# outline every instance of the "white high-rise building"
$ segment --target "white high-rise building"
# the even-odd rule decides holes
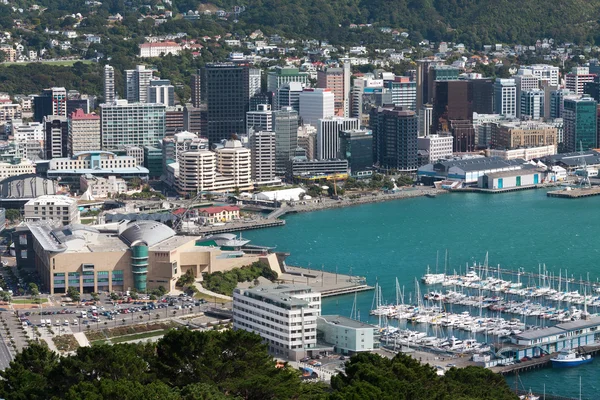
[[[579,95],[584,95],[584,88],[586,83],[592,83],[597,75],[589,73],[589,67],[574,67],[571,72],[565,76],[565,88],[569,90],[572,93]]]
[[[110,103],[114,102],[116,98],[115,93],[115,87],[114,68],[109,65],[105,65],[104,72],[104,103]]]
[[[68,138],[68,147],[70,155],[85,151],[101,150],[101,130],[100,117],[95,114],[85,114],[82,109],[78,109],[69,115]]]
[[[357,129],[361,126],[358,118],[331,117],[330,118],[320,119],[317,125],[317,159],[322,160],[337,159],[340,147],[340,143],[339,132],[344,131]]]
[[[240,190],[247,190],[253,187],[251,177],[251,153],[249,149],[244,147],[239,140],[226,140],[224,147],[217,149],[217,172],[222,176],[233,182],[226,187],[231,190],[237,188]],[[219,179],[217,179],[216,184],[219,184]],[[214,189],[218,190],[221,188],[217,187]]]
[[[330,89],[325,88],[306,89],[299,95],[299,106],[300,108],[299,115],[304,124],[309,124],[316,125],[319,119],[335,116],[334,105],[334,94]]]
[[[494,86],[495,102],[495,110],[497,114],[503,115],[509,118],[515,118],[517,114],[517,87],[514,79],[496,79]]]
[[[165,106],[161,104],[129,103],[125,100],[118,100],[111,104],[100,104],[101,124],[102,146],[103,150],[117,150],[129,145],[140,146],[156,146],[165,135],[166,124],[165,117]]]
[[[518,104],[517,113],[517,117],[521,117],[521,110],[520,106],[521,100],[521,94],[526,91],[536,90],[539,89],[539,81],[540,79],[529,70],[523,69],[519,70],[518,74],[513,77],[517,88],[517,92],[516,92]]]
[[[238,330],[245,330],[260,335],[268,347],[270,354],[281,355],[293,360],[298,360],[303,357],[318,354],[317,343],[317,318],[321,313],[321,294],[313,291],[312,287],[305,285],[297,285],[283,284],[281,285],[261,285],[251,289],[235,288],[233,295],[233,329]]]
[[[249,97],[250,99],[257,95],[261,93],[261,78],[262,70],[257,68],[249,68]]]
[[[256,131],[273,131],[273,113],[271,110],[271,106],[267,104],[259,104],[256,110],[247,112],[246,115],[246,121],[247,131],[250,135],[251,130]]]
[[[430,104],[423,104],[419,111],[418,118],[419,118],[418,123],[419,124],[418,129],[420,137],[425,137],[429,135],[433,121],[433,106]]]
[[[195,151],[188,151],[184,152],[178,156],[179,162],[179,174],[177,178],[177,188],[178,192],[183,194],[188,193],[196,193],[204,191],[211,191],[214,187],[216,176],[216,156],[214,152],[207,150],[197,150]]]
[[[535,65],[523,66],[519,67],[519,73],[522,71],[529,71],[533,75],[539,78],[539,80],[548,81],[550,85],[554,86],[558,86],[560,84],[559,75],[559,67],[549,65],[545,64],[533,64]]]
[[[258,185],[272,183],[275,179],[275,152],[276,140],[274,132],[266,131],[259,131],[255,132],[251,132],[249,138],[251,154],[251,177]]]
[[[349,118],[351,115],[351,100],[350,102],[351,94],[351,76],[352,74],[351,69],[351,65],[348,61],[343,64],[344,76],[344,117]]]
[[[138,65],[135,70],[125,70],[125,98],[130,102],[137,102],[146,103],[148,98],[148,88],[153,77],[153,71],[142,65]]]
[[[453,136],[449,134],[435,134],[424,137],[418,137],[418,149],[427,151],[429,155],[429,163],[433,163],[445,159],[452,157],[453,153]]]
[[[528,119],[537,120],[543,117],[544,108],[545,94],[543,90],[539,89],[533,89],[521,91],[520,102],[520,117],[523,119]]]
[[[156,104],[163,104],[167,107],[175,107],[174,91],[174,87],[169,80],[165,79],[156,79],[150,81],[147,89],[147,93],[146,102]]]

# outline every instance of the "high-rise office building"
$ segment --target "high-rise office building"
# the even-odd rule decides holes
[[[586,83],[592,83],[597,75],[589,73],[589,67],[574,67],[570,73],[565,76],[565,88],[569,90],[573,93],[579,95],[583,95]]]
[[[450,122],[454,120],[472,120],[473,109],[472,108],[472,88],[468,80],[454,80],[438,81],[434,81],[433,123],[433,129],[436,131],[440,130],[446,132],[450,131]]]
[[[193,107],[198,108],[200,107],[201,101],[201,70],[199,70],[197,74],[192,74],[191,79],[191,103]]]
[[[54,115],[44,117],[45,143],[45,158],[49,160],[55,158],[68,157],[68,135],[69,131],[68,122],[66,118],[62,116],[52,116]]]
[[[68,156],[85,151],[101,150],[101,136],[100,115],[84,113],[83,109],[79,109],[70,114],[68,122]]]
[[[67,117],[67,90],[63,87],[54,87],[52,88],[43,90],[41,96],[34,96],[34,120],[37,122],[43,122],[44,117],[52,115],[56,116]]]
[[[383,169],[391,170],[391,169],[402,172],[412,172],[418,169],[417,148],[418,129],[417,131],[418,117],[414,111],[397,109],[390,107],[379,107],[372,110],[370,119],[371,127],[373,134],[373,160],[376,165]]]
[[[165,79],[156,79],[150,81],[147,90],[147,102],[155,104],[162,104],[168,107],[173,107],[175,104],[174,91],[174,87],[169,80]]]
[[[345,73],[348,72],[343,68],[336,68],[328,67],[317,72],[317,87],[325,89],[326,88],[330,89],[334,96],[334,115],[339,116],[344,116],[346,111],[346,104],[348,104],[350,88],[348,83],[348,87],[346,87]]]
[[[572,94],[568,89],[559,89],[550,91],[550,101],[549,118],[551,119],[562,118],[562,114],[564,105],[564,99]]]
[[[343,131],[357,130],[360,126],[359,120],[355,118],[335,117],[328,117],[330,118],[320,119],[317,124],[317,159],[321,160],[336,159],[338,158],[340,149],[340,132]]]
[[[249,68],[248,74],[249,84],[249,100],[261,94],[261,82],[262,70],[258,68]]]
[[[104,92],[103,90],[104,98],[104,103],[111,103],[115,101],[116,97],[115,79],[114,72],[114,68],[109,65],[105,65],[104,70],[103,80]]]
[[[586,97],[579,99],[564,99],[563,119],[564,123],[564,151],[569,152],[597,148],[597,102],[590,97]]]
[[[300,82],[288,82],[279,87],[275,93],[273,104],[273,110],[279,110],[284,107],[291,107],[299,112],[300,110],[299,103],[300,105],[300,95],[303,91],[306,85]]]
[[[90,98],[79,98],[75,99],[68,99],[67,102],[67,116],[71,115],[72,113],[78,109],[82,109],[85,113],[89,113],[90,111]]]
[[[494,111],[494,83],[492,79],[486,78],[482,78],[480,79],[471,79],[468,81],[471,87],[472,97],[472,106],[473,112],[484,114],[492,114]]]
[[[267,184],[275,180],[275,165],[276,143],[276,136],[275,132],[263,131],[250,132],[249,141],[251,153],[251,177],[258,185],[263,184]]]
[[[297,147],[298,139],[298,113],[290,107],[273,112],[273,130],[276,135],[276,173],[279,175],[285,175],[288,162],[292,157]]]
[[[184,111],[184,107],[180,105],[173,107],[167,107],[165,114],[165,136],[172,136],[176,133],[186,130],[185,126]]]
[[[304,149],[306,152],[306,156],[308,160],[314,160],[316,157],[316,136],[317,132],[316,128],[312,125],[301,125],[298,129],[298,147]]]
[[[166,125],[165,116],[165,106],[160,104],[132,103],[128,103],[127,100],[118,100],[112,104],[100,104],[102,146],[103,150],[116,150],[129,145],[138,146],[156,146],[161,139],[165,136]]]
[[[246,113],[249,109],[249,67],[245,65],[238,65],[231,63],[207,64],[202,71],[202,97],[207,105],[207,130],[206,134],[211,144],[229,138],[234,134],[246,134]]]
[[[433,105],[429,104],[424,104],[419,111],[418,117],[419,135],[421,137],[427,136],[430,134],[433,122]]]
[[[246,124],[248,132],[252,130],[256,132],[261,131],[266,131],[270,132],[273,131],[273,113],[271,110],[271,106],[267,104],[263,104],[258,106],[256,110],[250,111],[246,114]]]
[[[345,130],[340,132],[340,144],[339,153],[337,158],[347,160],[351,175],[356,176],[361,172],[372,170],[373,166],[373,136],[371,130],[363,129],[352,129],[350,130]]]
[[[495,109],[495,113],[505,116],[508,118],[515,118],[517,114],[516,108],[517,108],[516,94],[517,90],[515,80],[513,79],[496,79],[494,86],[494,93],[495,99],[494,103]]]
[[[394,106],[401,107],[406,110],[416,110],[416,82],[412,81],[407,77],[395,77],[394,81],[384,81],[384,86],[390,91],[392,99],[392,103]]]
[[[205,137],[207,133],[207,108],[205,104],[201,104],[201,107],[198,108],[194,107],[190,104],[186,104],[184,108],[184,112],[183,116],[184,120],[184,130],[195,133],[201,135]]]
[[[435,64],[430,67],[428,78],[428,93],[429,97],[426,103],[433,102],[435,95],[435,87],[437,81],[454,81],[458,80],[459,72],[460,72],[458,68],[453,66],[440,64]]]
[[[125,70],[125,98],[131,103],[137,102],[146,103],[148,102],[148,88],[153,77],[153,71],[142,65],[137,65],[135,70]]]
[[[334,105],[334,93],[329,89],[316,88],[318,89],[306,89],[299,95],[299,106],[300,108],[299,115],[304,124],[309,124],[316,125],[319,119],[335,116]]]
[[[521,116],[521,109],[522,111],[521,102],[522,97],[521,95],[523,92],[535,90],[539,89],[539,77],[533,74],[531,70],[525,69],[520,69],[517,75],[513,76],[517,89],[516,93],[517,103],[517,117],[520,118]]]
[[[283,84],[291,82],[299,82],[306,87],[309,82],[309,77],[307,72],[300,72],[298,68],[290,67],[283,67],[277,66],[268,72],[267,77],[267,91],[273,93],[277,91]]]
[[[523,119],[539,120],[543,117],[545,96],[543,90],[539,89],[521,90],[520,103],[520,117]]]

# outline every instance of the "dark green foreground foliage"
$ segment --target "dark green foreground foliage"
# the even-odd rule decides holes
[[[515,398],[501,377],[481,368],[453,369],[444,377],[438,377],[431,368],[422,366],[410,357],[401,355],[392,360],[382,358],[377,355],[363,354],[352,358],[347,367],[347,375],[335,376],[331,389],[319,384],[301,382],[299,374],[291,368],[277,368],[257,335],[241,331],[213,332],[194,332],[187,330],[173,330],[157,343],[105,345],[79,348],[74,356],[58,357],[44,346],[32,345],[17,356],[8,369],[0,373],[0,397],[10,400],[66,399],[71,400],[186,400],[253,399],[257,400],[280,399],[488,399],[500,400]]]

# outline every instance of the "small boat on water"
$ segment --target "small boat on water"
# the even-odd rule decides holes
[[[590,363],[594,359],[589,355],[582,355],[572,350],[563,350],[555,357],[550,359],[554,368],[561,368],[578,366],[584,364]]]
[[[539,400],[540,398],[540,397],[533,394],[531,390],[530,390],[528,394],[524,395],[520,395],[519,398],[521,400]]]
[[[429,193],[425,194],[425,197],[431,198],[435,198],[436,196],[436,194],[434,193]]]

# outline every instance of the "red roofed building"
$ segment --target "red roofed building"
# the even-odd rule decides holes
[[[237,206],[218,206],[214,207],[210,207],[201,209],[198,209],[199,219],[200,222],[210,224],[217,222],[227,222],[235,219],[239,219],[240,215],[240,208]]]

